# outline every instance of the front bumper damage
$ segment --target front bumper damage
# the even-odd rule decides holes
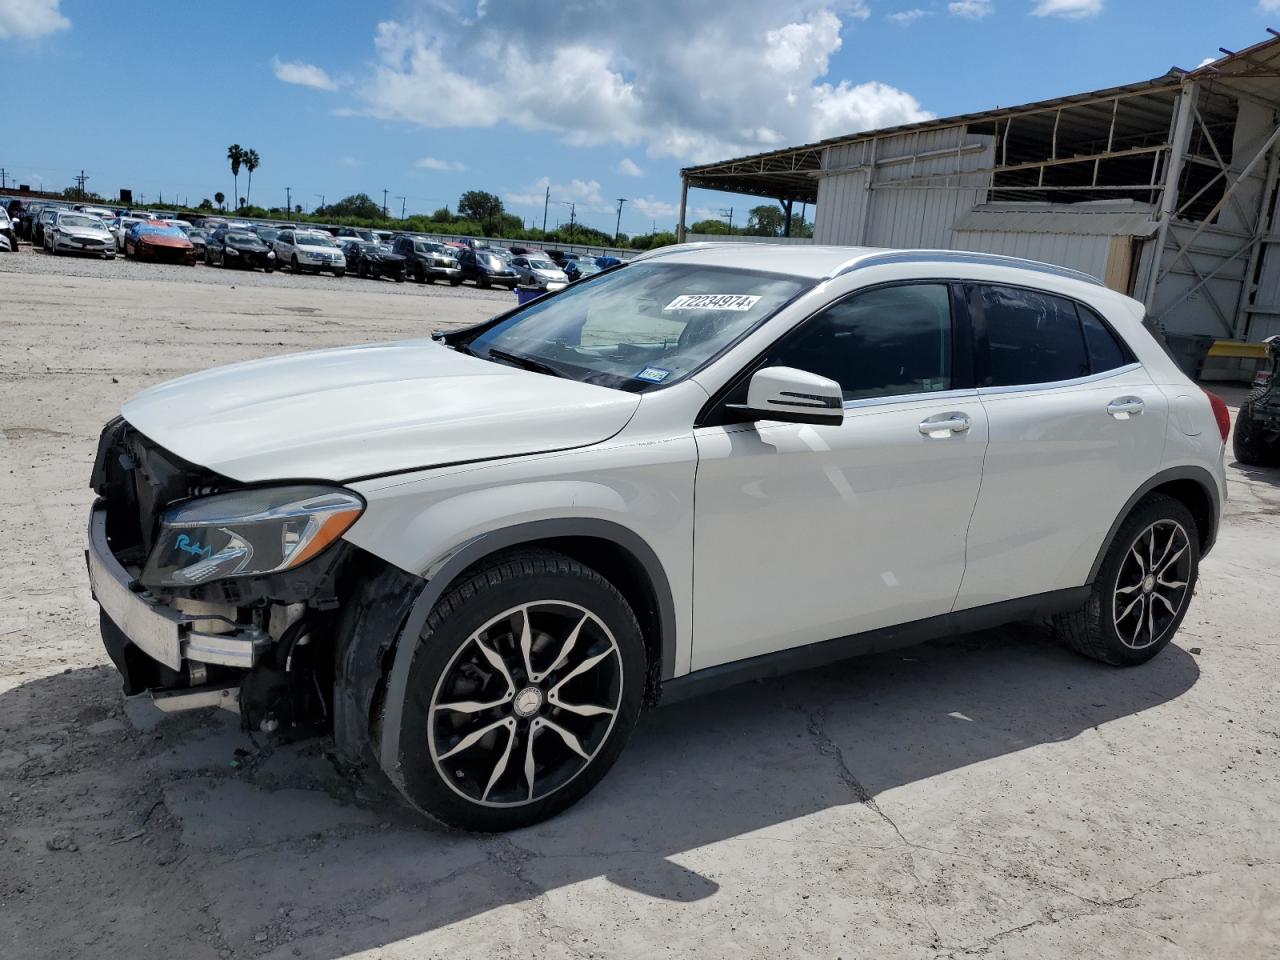
[[[99,495],[88,516],[86,560],[92,593],[99,606],[101,633],[106,651],[122,677],[125,695],[148,697],[167,712],[215,705],[238,712],[247,729],[311,734],[330,725],[333,693],[333,634],[338,609],[337,582],[358,550],[341,541],[303,566],[278,574],[212,581],[182,589],[145,586],[139,579],[155,544],[160,516],[170,504],[235,488],[237,484],[177,458],[118,419],[107,426],[100,441],[92,484]]]
[[[122,675],[127,695],[150,692],[157,705],[169,710],[215,705],[239,711],[238,683],[231,681],[207,686],[210,666],[251,671],[272,647],[272,637],[260,628],[235,624],[222,617],[183,612],[142,590],[131,573],[112,554],[107,537],[106,504],[100,500],[90,511],[86,559],[92,593],[100,608],[104,642],[107,652]]]

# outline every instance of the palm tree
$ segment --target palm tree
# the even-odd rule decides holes
[[[233,199],[239,196],[238,191],[238,174],[244,159],[244,151],[239,144],[231,144],[227,150],[227,159],[229,160],[235,184],[235,190],[233,193]]]
[[[221,192],[216,192],[214,195],[214,199],[220,209],[222,209],[223,201],[224,203],[225,195]]]
[[[251,196],[252,173],[257,169],[260,164],[260,158],[258,152],[251,148],[244,151],[242,159],[243,164],[248,173],[248,185],[246,189],[246,200]]]

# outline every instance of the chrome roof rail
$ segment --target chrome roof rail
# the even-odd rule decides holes
[[[982,265],[1014,268],[1086,282],[1098,286],[1105,286],[1101,280],[1082,271],[1036,261],[1000,255],[963,251],[931,250],[910,250],[906,251],[888,251],[859,257],[837,269],[829,276],[834,277],[867,267],[892,264],[931,263]]]

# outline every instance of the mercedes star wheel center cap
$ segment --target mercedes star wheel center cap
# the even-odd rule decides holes
[[[543,692],[535,686],[527,686],[518,692],[514,700],[513,707],[515,714],[522,718],[528,718],[537,713],[543,702]]]

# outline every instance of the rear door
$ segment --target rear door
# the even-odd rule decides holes
[[[1158,471],[1163,457],[1169,401],[1100,315],[1082,303],[1033,289],[985,284],[965,284],[962,300],[970,315],[975,336],[977,381],[990,432],[981,490],[970,527],[965,574],[955,608],[962,609],[1083,585],[1109,528],[1133,492]]]

